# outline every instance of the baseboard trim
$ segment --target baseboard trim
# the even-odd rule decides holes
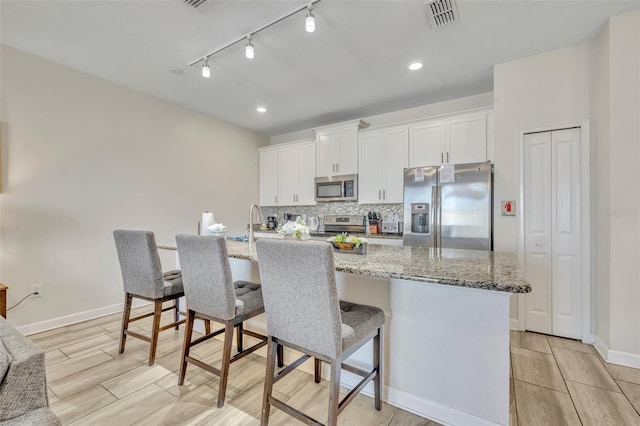
[[[425,417],[446,426],[452,425],[479,426],[499,426],[499,424],[441,404],[433,401],[427,400],[389,386],[383,386],[382,400],[389,404],[422,417]],[[349,388],[355,387],[362,378],[343,370],[342,375],[341,384]],[[362,391],[361,393],[370,397],[374,395],[373,388],[373,384],[369,383]]]
[[[605,361],[609,363],[633,368],[640,369],[640,355],[626,352],[609,349],[596,334],[595,339],[595,348]]]
[[[120,303],[112,305],[106,306],[92,310],[84,311],[69,315],[48,320],[25,325],[16,327],[19,332],[26,336],[73,324],[102,317],[123,311],[123,303]],[[134,299],[132,306],[135,308],[149,304],[147,301]]]
[[[517,318],[510,318],[510,329],[513,330],[519,330],[519,323]]]

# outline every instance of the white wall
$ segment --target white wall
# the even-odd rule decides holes
[[[593,294],[594,310],[596,323],[593,329],[605,344],[609,346],[610,308],[609,290],[610,268],[610,218],[609,214],[611,207],[609,190],[610,186],[609,145],[609,22],[596,41],[596,62],[593,85],[592,122],[591,128],[595,146],[593,162],[596,166],[592,169],[593,179],[592,193],[595,193],[595,207],[592,211],[593,223],[596,229],[592,254],[595,259],[594,265],[596,269]]]
[[[494,161],[495,165],[494,188],[494,250],[515,252],[517,248],[517,224],[516,217],[501,217],[500,212],[500,200],[517,200],[519,192],[519,131],[539,127],[559,125],[570,122],[588,120],[590,116],[590,71],[592,64],[592,43],[586,43],[536,55],[494,66]]]
[[[610,308],[610,349],[620,353],[635,355],[636,366],[640,367],[640,192],[640,107],[640,10],[610,18],[609,27],[609,133],[610,203],[612,212],[617,213],[610,216],[610,281],[609,286]]]
[[[403,110],[360,118],[373,127],[397,123],[425,118],[467,110],[485,107],[489,107],[493,105],[493,94],[490,92],[477,95],[446,101],[430,104]],[[305,130],[274,136],[271,137],[271,145],[303,139],[314,138],[315,136],[311,128]]]
[[[0,280],[10,286],[9,305],[27,294],[32,283],[43,283],[43,297],[29,299],[9,314],[9,321],[21,326],[120,303],[123,298],[121,279],[112,234],[115,228],[146,229],[155,231],[157,241],[172,241],[177,233],[195,233],[200,214],[206,209],[214,211],[218,220],[228,225],[231,233],[244,232],[249,205],[258,200],[258,147],[269,143],[268,138],[237,126],[187,110],[94,77],[3,46],[1,53],[1,120],[6,125],[6,137],[3,141],[0,240],[1,263]],[[173,255],[162,257],[166,268],[170,268]]]

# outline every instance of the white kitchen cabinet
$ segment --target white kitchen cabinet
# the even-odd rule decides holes
[[[360,120],[314,129],[316,136],[316,140],[317,158],[316,175],[322,177],[339,175],[354,174],[358,174],[358,133],[361,128],[365,128],[367,124]]]
[[[435,165],[444,163],[445,137],[445,129],[444,122],[440,121],[409,126],[409,167],[417,167]]]
[[[358,202],[362,204],[387,203],[403,203],[403,186],[404,170],[408,165],[408,131],[407,126],[402,127],[371,131],[361,133],[359,150],[360,155],[359,192]]]
[[[491,142],[488,137],[488,121],[492,118],[492,114],[484,112],[440,120],[434,120],[409,126],[409,161],[410,167],[415,167],[448,164],[456,164],[488,161],[488,147]]]
[[[260,206],[278,206],[278,149],[269,147],[260,149],[259,156],[259,175],[260,177],[259,186]]]
[[[285,144],[278,146],[260,149],[260,205],[267,206],[315,205],[314,186],[316,160],[315,156],[316,150],[314,142],[310,140]]]
[[[306,143],[298,144],[288,148],[281,149],[279,153],[279,187],[280,205],[315,205],[314,187],[315,171],[315,145],[312,141]]]
[[[471,116],[448,120],[445,120],[447,145],[446,163],[457,164],[465,163],[482,162],[487,160],[487,118],[485,113]]]

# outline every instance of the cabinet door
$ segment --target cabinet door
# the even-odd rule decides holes
[[[445,147],[444,122],[429,123],[411,126],[409,128],[409,167],[433,166],[443,164],[445,153]]]
[[[284,205],[284,206],[297,204],[297,200],[296,196],[298,191],[298,146],[291,146],[293,147],[280,148],[278,154],[278,185],[279,205]]]
[[[370,132],[360,135],[360,172],[358,176],[358,202],[361,204],[369,204],[380,203],[382,200],[383,183],[382,178],[383,173],[382,144],[382,133],[378,131],[376,132]]]
[[[402,128],[385,130],[382,135],[383,145],[383,151],[384,172],[383,177],[383,203],[403,203],[404,175],[404,170],[408,165],[408,128]]]
[[[274,148],[275,149],[261,150],[259,155],[260,179],[259,183],[260,203],[261,206],[278,206],[278,150]]]
[[[459,164],[465,163],[482,162],[487,161],[487,141],[486,114],[480,114],[478,115],[451,120],[446,120],[447,137],[447,141],[449,157],[447,158],[445,153],[445,162]]]
[[[312,142],[299,146],[298,151],[298,183],[297,204],[302,205],[315,205],[315,184],[314,182],[316,174],[316,155],[315,146]]]
[[[336,130],[337,150],[337,168],[335,174],[339,175],[356,174],[358,173],[358,129],[355,127],[351,128],[341,129]]]
[[[336,164],[335,156],[336,148],[336,136],[335,132],[331,131],[332,132],[320,133],[317,134],[317,176],[331,176],[335,174]]]

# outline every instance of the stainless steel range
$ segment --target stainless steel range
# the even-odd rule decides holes
[[[325,215],[323,219],[324,227],[324,233],[331,234],[339,234],[344,232],[351,233],[366,234],[368,227],[368,220],[366,216],[362,215]]]

